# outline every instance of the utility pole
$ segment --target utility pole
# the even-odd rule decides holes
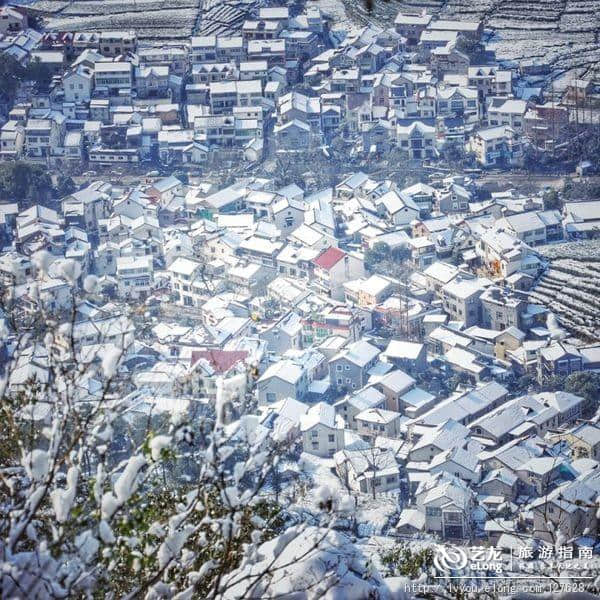
[[[552,78],[551,83],[551,108],[552,120],[551,118],[552,126],[552,159],[554,162],[555,156],[555,149],[557,140],[556,125],[556,117],[555,113],[556,107],[556,103],[554,91],[554,81]]]

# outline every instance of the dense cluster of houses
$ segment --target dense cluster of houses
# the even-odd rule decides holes
[[[134,188],[97,181],[62,199],[56,207],[0,205],[0,276],[3,286],[14,286],[22,311],[42,305],[48,310],[67,311],[73,308],[72,283],[60,267],[65,258],[80,263],[79,285],[91,273],[98,286],[77,311],[72,331],[75,345],[83,354],[116,342],[135,325],[135,339],[124,358],[133,406],[150,405],[169,411],[183,393],[200,402],[214,402],[219,378],[242,377],[256,403],[257,427],[278,432],[316,460],[329,461],[341,484],[357,494],[401,493],[402,507],[397,533],[432,532],[447,538],[469,538],[479,533],[503,544],[526,531],[550,540],[549,522],[583,545],[597,528],[594,503],[600,491],[600,429],[596,401],[565,392],[510,393],[515,377],[529,375],[532,382],[600,368],[600,346],[570,339],[548,308],[530,298],[530,288],[545,265],[535,247],[571,236],[570,225],[587,215],[600,214],[598,203],[567,203],[563,211],[544,209],[542,197],[501,192],[482,202],[472,181],[458,176],[402,188],[391,181],[377,181],[360,172],[343,177],[335,187],[307,192],[294,183],[281,188],[268,178],[245,177],[224,188],[208,181],[185,184],[174,176],[151,178]],[[35,348],[10,377],[9,390],[18,391],[34,376],[44,377],[44,348]],[[40,249],[50,253],[53,262],[40,278],[34,256]],[[383,248],[390,253],[390,263],[406,270],[380,269],[372,259]],[[10,338],[2,341],[2,354],[11,350]],[[584,496],[590,505],[574,502]]]
[[[312,6],[293,16],[287,7],[260,7],[252,19],[246,20],[237,34],[192,37],[189,42],[152,46],[138,42],[135,31],[61,32],[41,33],[29,27],[26,10],[9,6],[0,8],[0,50],[23,64],[39,60],[54,75],[48,89],[33,90],[25,100],[8,107],[0,132],[0,157],[80,164],[83,160],[98,166],[149,162],[195,168],[219,156],[257,162],[265,155],[265,139],[272,138],[276,152],[294,152],[326,147],[335,138],[345,139],[356,153],[379,153],[397,147],[413,160],[433,159],[451,145],[472,153],[482,166],[521,165],[529,142],[542,149],[553,148],[568,123],[573,87],[593,96],[593,83],[576,81],[568,88],[563,104],[545,100],[540,82],[530,75],[501,67],[488,52],[464,53],[486,37],[481,22],[443,20],[428,14],[400,14],[387,30],[371,26],[345,32],[333,31],[317,6]]]

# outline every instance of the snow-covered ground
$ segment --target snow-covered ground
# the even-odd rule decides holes
[[[242,4],[234,1],[222,0],[178,0],[170,3],[165,0],[108,0],[100,2],[91,0],[20,0],[20,3],[26,3],[44,13],[44,24],[47,29],[55,31],[73,31],[115,29],[135,29],[139,39],[152,41],[177,40],[187,38],[193,34],[236,33],[256,4],[252,1]]]
[[[587,241],[571,242],[538,247],[537,251],[550,261],[549,267],[539,279],[531,295],[532,301],[544,304],[554,312],[560,324],[578,337],[595,340],[600,334],[600,302],[597,295],[597,291],[600,284],[600,240],[589,240]]]
[[[334,460],[322,458],[307,453],[303,453],[298,465],[310,478],[312,482],[311,489],[327,486],[334,496],[343,497],[351,495],[355,498],[357,530],[359,536],[366,537],[380,533],[388,523],[390,517],[399,511],[398,502],[398,493],[394,492],[384,493],[377,493],[375,498],[368,494],[351,494],[344,486],[341,480],[334,472]],[[316,494],[308,493],[298,504],[312,510],[316,510],[319,499]]]

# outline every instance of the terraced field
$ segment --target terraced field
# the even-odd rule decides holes
[[[366,13],[364,0],[311,0],[340,21],[340,15],[347,14],[350,20],[360,25],[369,22],[389,26],[398,10],[427,10],[447,18],[470,19],[484,18],[487,27],[495,31],[488,45],[503,61],[516,62],[525,59],[551,63],[558,84],[575,76],[582,76],[600,65],[600,0],[374,0],[374,12]],[[69,0],[21,0],[44,14],[48,30],[68,30],[134,28],[140,38],[155,41],[185,38],[192,34],[206,34],[232,32],[237,30],[260,1],[234,0]],[[271,3],[261,0],[261,5]]]
[[[53,31],[69,31],[123,29],[135,29],[139,39],[154,42],[185,39],[193,35],[202,35],[234,32],[240,29],[244,21],[256,6],[256,2],[240,0],[176,0],[175,2],[166,0],[72,0],[68,2],[61,0],[33,0],[28,6],[40,12],[43,17],[46,28]]]
[[[541,249],[541,253],[549,262],[549,267],[540,278],[535,288],[530,295],[532,301],[547,306],[555,313],[561,325],[577,336],[586,339],[598,339],[600,335],[600,297],[597,292],[600,287],[600,241],[591,241],[556,245]]]
[[[574,77],[586,76],[591,71],[600,70],[600,0],[393,0],[386,2],[375,0],[375,10],[369,15],[364,9],[364,4],[353,0],[344,0],[348,13],[357,21],[388,24],[398,10],[417,11],[424,9],[450,19],[454,18],[464,20],[484,18],[486,27],[493,30],[493,35],[488,43],[488,48],[495,51],[499,59],[514,64],[528,58],[538,63],[550,63],[558,88]]]

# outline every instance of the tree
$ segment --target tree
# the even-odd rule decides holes
[[[411,255],[409,248],[405,246],[399,246],[391,251],[391,258],[396,262],[402,263],[409,259]]]
[[[286,450],[286,441],[256,428],[257,420],[246,414],[249,379],[245,372],[218,380],[215,404],[200,403],[197,397],[186,397],[179,408],[161,416],[149,414],[132,425],[127,371],[121,367],[133,340],[134,328],[125,314],[120,338],[100,341],[101,351],[89,353],[76,334],[82,313],[78,312],[78,303],[96,298],[99,280],[88,275],[80,287],[81,267],[72,259],[53,260],[44,250],[32,256],[39,276],[61,277],[72,285],[72,310],[56,310],[35,281],[28,292],[36,307],[23,306],[11,288],[3,288],[2,309],[8,320],[1,337],[10,340],[11,355],[2,368],[0,383],[0,583],[3,597],[36,598],[104,597],[135,598],[178,598],[274,597],[283,585],[282,598],[312,587],[341,598],[359,579],[367,597],[390,597],[379,574],[358,565],[366,563],[350,539],[330,529],[336,518],[354,508],[354,502],[317,489],[320,511],[308,515],[289,511],[293,497],[280,506],[263,486]],[[241,416],[238,421],[227,423],[233,405]],[[313,569],[315,561],[324,566],[316,577]]]
[[[531,375],[527,374],[520,377],[515,381],[514,386],[514,390],[519,393],[527,393],[530,389],[536,385],[536,379]]]
[[[389,258],[390,254],[390,247],[386,244],[382,242],[378,242],[371,248],[366,251],[364,257],[365,266],[370,270],[374,270],[375,266],[380,263]]]
[[[11,104],[18,89],[25,76],[25,69],[20,63],[11,56],[3,52],[0,56],[0,96],[3,96]]]
[[[43,90],[47,89],[52,79],[52,72],[49,66],[39,60],[39,58],[37,58],[30,62],[25,69],[24,78],[35,83],[37,87]]]
[[[62,198],[72,194],[78,189],[71,177],[63,175],[62,173],[58,174],[57,182],[54,189],[57,197]]]
[[[600,373],[589,371],[575,372],[566,377],[564,390],[568,392],[583,397],[590,402],[595,403],[595,408],[597,408],[600,401]]]
[[[564,389],[565,380],[564,377],[558,376],[553,376],[546,378],[543,382],[541,386],[542,391],[548,391],[552,392],[557,391]]]
[[[434,554],[432,548],[426,548],[419,550],[413,550],[408,543],[398,543],[392,549],[381,552],[381,560],[392,576],[405,576],[414,579],[418,579],[423,572],[427,572],[433,565],[433,560]]]
[[[0,163],[0,198],[20,201],[28,199],[34,199],[38,200],[48,198],[52,189],[52,181],[44,166],[23,161]]]
[[[561,210],[563,205],[558,192],[554,189],[550,189],[545,193],[543,197],[545,209],[550,210]]]
[[[472,64],[481,64],[480,61],[485,60],[485,47],[479,40],[468,37],[469,36],[460,35],[456,42],[456,50],[468,56]]]

